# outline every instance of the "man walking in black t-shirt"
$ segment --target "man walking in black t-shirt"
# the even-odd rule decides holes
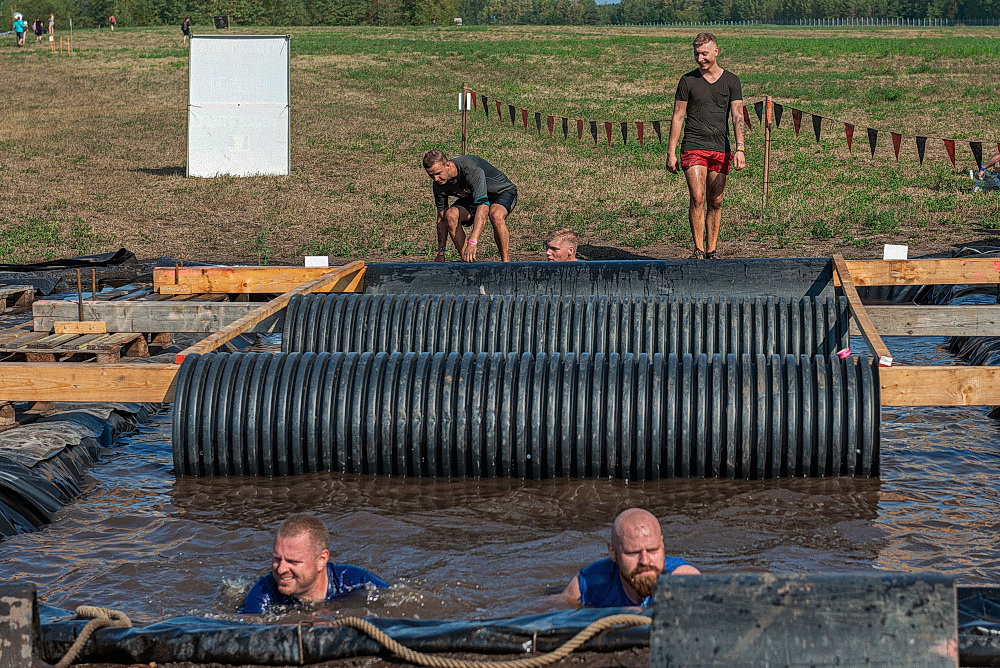
[[[666,169],[673,173],[678,172],[677,143],[684,128],[679,167],[684,170],[690,196],[689,219],[695,247],[689,259],[717,259],[717,241],[721,223],[721,207],[726,180],[732,166],[738,171],[745,168],[743,102],[741,82],[737,76],[719,66],[717,60],[719,50],[714,34],[703,32],[696,36],[693,43],[695,60],[700,67],[682,76],[677,87],[670,129]],[[737,148],[732,152],[728,132],[728,123],[731,115]]]
[[[424,154],[422,163],[433,184],[433,192],[437,213],[437,226],[438,248],[435,261],[443,261],[449,235],[466,262],[475,262],[480,237],[488,220],[492,226],[494,237],[502,262],[510,262],[509,233],[505,218],[515,209],[518,194],[516,187],[505,174],[485,160],[475,155],[462,155],[449,159],[441,150],[435,149]],[[457,198],[449,207],[449,196]],[[465,226],[472,226],[466,236]]]

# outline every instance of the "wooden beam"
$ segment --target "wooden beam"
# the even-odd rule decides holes
[[[967,284],[1000,284],[1000,258],[949,258],[945,259],[884,260],[847,260],[846,264],[855,286]]]
[[[217,331],[262,306],[264,302],[213,302],[164,300],[160,301],[143,300],[139,301],[84,301],[84,318],[88,321],[101,321],[106,323],[107,332],[182,333],[208,333]],[[33,304],[33,330],[40,332],[52,332],[55,322],[78,318],[78,309],[76,301],[50,300],[40,300]],[[282,325],[283,313],[278,313],[255,324],[248,332],[262,332],[267,333],[279,331]]]
[[[183,351],[175,356],[175,362],[179,364],[188,354],[201,354],[213,351],[240,334],[246,331],[257,323],[285,308],[294,295],[321,292],[329,286],[335,285],[346,278],[350,279],[364,264],[360,260],[338,268],[326,268],[326,273],[286,292]]]
[[[1000,336],[1000,305],[989,304],[985,305],[926,306],[908,304],[904,305],[878,306],[866,305],[865,308],[879,334],[884,336]],[[852,320],[852,334],[861,334],[858,328]]]
[[[893,359],[875,327],[872,323],[852,281],[852,277],[844,259],[842,255],[835,255],[833,259],[836,271],[840,281],[841,287],[848,299],[855,320],[869,348],[877,359],[879,366],[888,367],[892,365]]]
[[[0,401],[128,402],[169,402],[173,400],[175,388],[175,378],[179,365],[166,363],[122,363],[105,365],[77,363],[0,363]]]
[[[157,292],[175,294],[220,293],[283,293],[326,274],[337,267],[248,266],[244,267],[224,266],[205,267],[158,267],[153,270],[154,287]],[[358,292],[364,269],[364,262],[353,262],[347,265],[354,268],[352,272],[343,274],[341,282],[325,286],[313,292]]]
[[[896,366],[879,370],[882,406],[1000,406],[1000,367],[992,366]]]

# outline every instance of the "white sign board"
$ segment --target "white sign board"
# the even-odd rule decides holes
[[[288,175],[290,171],[289,126],[289,35],[192,35],[190,39],[188,124],[188,152],[187,175],[196,177],[270,175]]]

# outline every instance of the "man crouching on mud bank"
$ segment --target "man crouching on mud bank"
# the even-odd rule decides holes
[[[433,192],[437,213],[437,234],[438,248],[435,261],[444,261],[447,240],[449,235],[465,262],[475,262],[480,237],[488,219],[492,226],[494,238],[503,262],[510,262],[510,244],[506,218],[515,208],[517,201],[517,188],[505,174],[485,160],[475,155],[457,156],[449,160],[444,152],[435,148],[424,155],[422,164],[433,183]],[[448,203],[449,196],[457,198],[450,207]],[[467,235],[464,227],[472,226]]]

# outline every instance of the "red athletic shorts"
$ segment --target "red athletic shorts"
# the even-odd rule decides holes
[[[698,165],[707,166],[709,171],[719,172],[724,175],[729,175],[733,153],[729,152],[701,150],[688,150],[681,152],[681,167],[685,168]]]

